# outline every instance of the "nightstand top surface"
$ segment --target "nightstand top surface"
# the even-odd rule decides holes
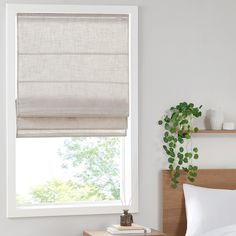
[[[83,236],[111,236],[114,235],[107,232],[104,230],[86,230],[83,232]],[[163,236],[167,235],[157,230],[152,229],[151,233],[143,234],[145,233],[135,234],[118,234],[113,236],[145,236],[143,235],[152,236]]]

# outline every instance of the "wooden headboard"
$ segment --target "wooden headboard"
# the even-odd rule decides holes
[[[162,170],[163,194],[163,231],[169,236],[184,236],[186,231],[186,219],[184,199],[183,190],[183,183],[190,183],[186,179],[184,175],[180,179],[180,183],[177,189],[173,189],[170,185],[170,176],[168,170]],[[195,182],[191,184],[203,187],[213,188],[230,189],[236,189],[236,169],[205,169],[198,171],[198,176]]]

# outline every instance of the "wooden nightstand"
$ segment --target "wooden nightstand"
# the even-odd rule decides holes
[[[162,232],[152,229],[151,233],[143,234],[130,234],[114,235],[115,236],[163,236],[167,235]],[[105,231],[94,231],[86,230],[83,232],[83,236],[111,236],[113,235]]]

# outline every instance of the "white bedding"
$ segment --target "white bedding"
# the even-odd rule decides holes
[[[202,236],[236,236],[236,224],[232,225],[227,226],[212,230],[206,233],[201,235]]]
[[[185,198],[187,221],[187,231],[185,236],[205,236],[204,233],[209,232],[206,236],[236,236],[236,226],[233,224],[236,224],[236,190],[217,189],[213,189],[194,186],[193,185],[183,184],[184,190]],[[213,231],[213,233],[210,232]]]

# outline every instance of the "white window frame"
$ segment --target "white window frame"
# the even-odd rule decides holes
[[[51,216],[72,215],[107,214],[121,213],[122,208],[121,202],[109,202],[101,204],[85,204],[42,206],[22,207],[16,206],[16,161],[15,157],[16,147],[16,124],[15,101],[16,88],[17,66],[17,13],[77,13],[112,14],[129,14],[129,59],[130,66],[129,75],[129,80],[130,86],[129,90],[130,108],[130,114],[128,122],[129,127],[125,141],[125,162],[124,171],[121,175],[126,179],[124,188],[128,195],[132,195],[132,200],[130,208],[130,212],[134,213],[138,212],[138,6],[110,6],[100,5],[96,6],[78,5],[74,5],[22,4],[7,4],[6,7],[6,75],[6,111],[7,143],[7,218],[22,217]]]

